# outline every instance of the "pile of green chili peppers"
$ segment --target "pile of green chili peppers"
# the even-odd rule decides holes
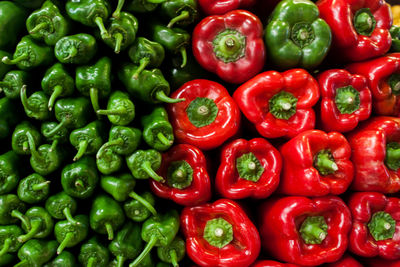
[[[198,8],[195,0],[123,0],[116,1],[98,0],[15,0],[0,2],[0,141],[2,145],[0,149],[0,266],[36,267],[75,266],[141,266],[174,267],[185,261],[185,243],[179,235],[179,214],[175,205],[167,201],[157,201],[143,179],[164,180],[156,173],[162,162],[161,152],[168,150],[174,142],[173,130],[163,103],[174,103],[184,100],[169,98],[169,93],[190,79],[208,76],[188,53],[191,29],[198,18]]]

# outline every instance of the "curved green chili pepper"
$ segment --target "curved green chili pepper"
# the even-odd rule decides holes
[[[45,200],[49,193],[50,182],[40,175],[36,173],[34,173],[21,180],[18,187],[17,192],[19,199],[27,203],[32,204],[38,203]]]
[[[0,195],[2,195],[10,192],[16,188],[18,184],[20,178],[19,173],[19,158],[16,153],[12,151],[8,151],[0,156]]]
[[[73,267],[77,266],[77,262],[75,257],[72,253],[67,251],[64,251],[60,254],[50,262],[44,265],[43,267]]]
[[[74,80],[69,74],[65,68],[61,63],[56,63],[46,71],[45,75],[42,80],[41,85],[43,90],[46,94],[50,96],[48,104],[48,109],[51,111],[55,102],[57,98],[69,96],[73,94],[75,86],[74,85]]]
[[[155,198],[150,192],[146,191],[139,195],[138,193],[139,197],[145,201],[140,201],[136,199],[132,199],[125,202],[123,207],[126,215],[127,217],[136,222],[141,222],[145,220],[151,216],[153,212],[150,212],[151,207],[149,206],[154,207],[155,203]],[[150,206],[147,205],[149,202]]]
[[[63,191],[61,192],[51,196],[46,200],[45,207],[46,209],[53,218],[60,220],[67,219],[70,223],[74,224],[79,223],[73,218],[73,214],[76,212],[77,208],[77,204],[76,200],[67,194]]]
[[[43,122],[41,126],[41,134],[45,137],[46,141],[51,142],[52,142],[51,149],[52,150],[54,150],[58,144],[62,144],[67,142],[69,133],[68,129],[66,128],[61,127],[50,136],[49,135],[48,133],[53,131],[53,129],[57,127],[59,124],[55,122]]]
[[[135,116],[135,108],[134,104],[130,99],[128,94],[124,92],[120,91],[114,91],[111,95],[108,100],[107,109],[102,111],[101,109],[97,110],[97,115],[107,115],[110,122],[115,125],[119,125],[123,126],[128,124],[132,122]]]
[[[99,242],[97,237],[93,237],[90,239],[81,246],[80,251],[78,258],[80,263],[84,266],[89,267],[104,267],[108,266],[109,260],[109,250]]]
[[[193,23],[197,19],[199,15],[197,1],[195,0],[169,0],[164,2],[160,6],[160,10],[161,16],[165,18],[169,18],[170,20],[167,26],[169,28],[175,25],[184,27],[189,25]]]
[[[97,153],[96,157],[99,158],[103,157],[103,152],[104,154],[107,148],[111,148],[113,152],[122,155],[126,155],[130,154],[137,149],[141,139],[141,135],[142,135],[140,130],[136,128],[123,126],[113,126],[109,133],[109,141],[103,144]]]
[[[49,99],[43,91],[39,91],[35,92],[28,98],[27,99],[26,90],[26,85],[23,85],[20,91],[20,96],[23,107],[27,116],[38,120],[46,120],[50,118],[52,114],[49,111],[47,107],[47,103],[49,102]]]
[[[31,74],[25,71],[17,70],[12,70],[5,74],[3,81],[0,82],[0,90],[4,92],[7,98],[14,99],[19,99],[20,97],[20,93],[21,89],[23,86],[31,83],[32,78]]]
[[[52,257],[56,254],[56,251],[58,246],[58,242],[54,240],[49,241],[33,239],[27,242],[22,246],[18,252],[18,257],[21,261],[13,267],[34,266],[43,266],[46,262],[50,261]]]
[[[43,41],[50,46],[55,45],[58,40],[68,34],[70,30],[70,23],[61,13],[58,7],[49,0],[44,2],[41,8],[35,11],[27,18],[26,23],[26,27],[29,33],[33,38],[38,40]]]
[[[156,172],[160,167],[162,158],[160,153],[158,151],[151,149],[147,150],[138,150],[126,158],[126,160],[128,167],[131,171],[132,175],[137,179],[146,179],[151,178],[159,182],[165,182],[164,178],[158,175]]]
[[[17,195],[13,194],[3,194],[5,195],[0,195],[0,225],[7,225],[14,224],[18,222],[18,215],[23,213],[24,211],[25,213],[26,208],[25,204],[19,199]]]
[[[157,248],[157,254],[160,260],[170,263],[175,267],[179,267],[179,266],[178,262],[182,260],[184,258],[185,254],[185,242],[181,237],[177,236],[175,238],[169,245],[165,246],[161,246]]]
[[[129,13],[123,12],[116,18],[114,17],[109,20],[109,25],[107,29],[109,34],[110,38],[104,39],[104,41],[109,47],[113,48],[115,53],[119,53],[124,50],[133,43],[136,37],[136,34],[138,30],[138,21],[136,17]]]
[[[63,64],[86,64],[93,58],[97,51],[97,46],[96,39],[92,35],[84,33],[77,34],[63,37],[57,41],[54,50],[55,57]]]
[[[97,169],[103,174],[107,175],[117,171],[122,167],[123,161],[123,157],[113,151],[113,147],[107,147],[105,148],[104,148],[96,154],[96,161]],[[98,153],[101,152],[101,154]]]
[[[27,132],[31,134],[34,139],[34,144],[39,144],[41,139],[41,135],[40,133],[33,124],[28,121],[24,121],[19,124],[16,127],[12,135],[11,144],[13,151],[18,154],[25,155],[29,155],[30,153]]]
[[[6,97],[2,97],[4,98],[0,98],[0,139],[5,138],[9,136],[12,130],[14,125],[18,124],[20,120],[20,110],[19,106],[14,103],[13,101]]]
[[[79,160],[83,155],[87,155],[94,154],[99,150],[103,143],[104,135],[104,123],[98,120],[93,122],[92,122],[85,126],[85,127],[73,130],[70,135],[70,143],[77,149],[77,153],[73,159],[75,161]]]
[[[92,207],[90,213],[90,227],[96,232],[100,234],[107,234],[109,240],[113,240],[114,236],[114,231],[118,230],[123,224],[125,220],[125,216],[123,211],[120,205],[113,199],[105,195],[99,195],[93,200]]]
[[[0,49],[10,50],[14,48],[17,43],[18,39],[17,39],[21,34],[25,28],[25,21],[28,15],[27,10],[16,4],[10,1],[0,1],[0,14],[2,14],[0,17],[0,30],[2,37],[0,40]]]
[[[23,235],[23,231],[19,226],[15,225],[7,225],[5,226],[0,226],[0,258],[1,258],[8,253],[12,253],[17,252],[22,245],[23,244],[17,240],[18,236]]]
[[[95,189],[99,179],[94,159],[91,157],[84,157],[79,160],[75,162],[64,167],[61,173],[61,183],[64,190],[68,195],[81,199],[85,199],[91,196]]]
[[[67,220],[57,222],[54,228],[54,232],[56,239],[60,244],[57,250],[57,254],[60,254],[64,249],[68,247],[72,247],[83,241],[87,237],[89,229],[89,220],[87,215],[78,215],[74,217],[78,223],[72,223]]]
[[[19,236],[18,239],[19,242],[24,243],[31,239],[35,238],[36,239],[41,238],[39,239],[45,238],[51,234],[53,230],[54,223],[52,218],[48,212],[44,208],[40,207],[33,207],[26,211],[25,215],[22,215],[22,227],[26,234]]]

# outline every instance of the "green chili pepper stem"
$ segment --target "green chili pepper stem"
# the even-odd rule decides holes
[[[172,142],[166,137],[165,136],[162,132],[159,132],[157,135],[157,137],[162,144],[167,145],[171,145]]]
[[[27,86],[25,85],[24,84],[21,88],[20,92],[20,96],[21,102],[24,108],[25,109],[29,109],[28,104],[26,92]]]
[[[117,20],[120,16],[120,14],[122,9],[125,2],[125,0],[118,0],[118,3],[116,8],[112,15],[112,17],[116,18]]]
[[[17,218],[22,221],[23,226],[27,229],[29,229],[31,226],[29,219],[19,211],[18,210],[14,210],[11,212],[11,216]]]
[[[29,143],[26,141],[24,141],[22,145],[22,147],[23,151],[27,151],[29,148]]]
[[[154,215],[158,214],[157,213],[157,212],[153,206],[146,200],[136,193],[135,192],[131,192],[130,194],[129,192],[129,197],[130,197],[136,200],[142,204],[144,206]]]
[[[125,107],[121,106],[115,109],[110,109],[104,110],[98,109],[96,113],[99,115],[125,115],[127,112]]]
[[[67,57],[63,58],[64,62],[65,61],[76,56],[77,55],[79,51],[78,50],[75,46],[71,46],[69,49],[69,53]]]
[[[77,221],[73,218],[73,217],[71,213],[71,211],[69,207],[65,207],[63,210],[63,213],[68,222],[69,222],[73,224],[78,225],[81,223]]]
[[[143,259],[148,255],[157,242],[158,240],[157,236],[152,236],[148,243],[146,245],[144,249],[141,253],[129,266],[130,267],[134,267],[138,266]]]
[[[134,78],[132,79],[137,79],[140,74],[147,66],[150,62],[150,58],[148,57],[144,57],[140,59],[138,68],[135,71],[132,77]]]
[[[75,187],[79,188],[83,188],[84,186],[84,184],[82,180],[81,179],[77,179],[75,182]]]
[[[27,132],[26,134],[28,138],[29,147],[30,153],[31,151],[31,156],[35,158],[39,161],[43,161],[44,160],[42,156],[39,153],[36,148],[35,140],[34,139],[30,132]]]
[[[76,161],[80,159],[85,153],[87,149],[89,144],[88,140],[82,140],[84,141],[80,141],[79,146],[79,148],[77,153],[73,159],[73,161]]]
[[[121,49],[122,43],[124,39],[124,37],[121,33],[117,33],[113,35],[114,39],[115,39],[115,43],[114,52],[117,54],[119,54]]]
[[[178,261],[177,258],[177,254],[175,250],[170,250],[169,252],[171,260],[172,265],[175,267],[179,267]]]
[[[58,255],[61,254],[61,253],[66,247],[72,238],[73,240],[74,238],[74,233],[72,232],[70,232],[66,234],[65,237],[58,247],[57,249],[57,253]]]
[[[19,242],[24,243],[29,240],[33,238],[39,232],[41,227],[42,227],[42,221],[38,220],[37,221],[33,221],[31,224],[31,228],[30,228],[29,232],[24,235],[22,235],[17,238]]]
[[[39,191],[45,188],[46,187],[48,187],[51,182],[52,181],[47,181],[37,184],[32,185],[32,190],[37,191]]]
[[[29,34],[34,34],[38,32],[43,29],[46,29],[48,27],[49,23],[47,22],[44,22],[37,24],[34,28],[29,31]]]
[[[29,266],[28,261],[29,260],[25,259],[23,260],[18,263],[13,266],[15,267],[20,267]]]
[[[122,138],[118,138],[111,141],[109,141],[103,144],[99,150],[96,156],[97,159],[100,159],[103,155],[108,147],[113,146],[119,146],[123,145],[124,141]]]
[[[127,258],[121,255],[119,255],[116,257],[117,261],[117,266],[115,267],[123,267],[123,265],[126,259]]]
[[[53,141],[50,150],[49,148],[49,152],[55,151],[54,150],[57,146],[59,142],[59,140],[57,139]]]
[[[113,240],[114,238],[114,232],[111,224],[109,223],[105,223],[105,227],[107,232],[108,238],[109,240]]]
[[[177,16],[171,19],[167,26],[168,28],[172,28],[172,27],[175,23],[180,21],[183,20],[188,19],[190,17],[190,13],[186,10],[185,10],[181,12],[180,15]]]
[[[6,238],[3,244],[3,248],[0,251],[0,257],[1,257],[5,254],[7,253],[10,248],[12,242],[11,238],[7,238],[7,240]]]
[[[182,63],[180,67],[182,68],[186,66],[187,62],[187,54],[186,49],[183,45],[180,49],[180,52],[182,56]]]
[[[2,62],[7,65],[14,65],[20,62],[29,58],[29,54],[28,53],[24,53],[22,54],[18,57],[17,58],[13,58],[12,60],[8,57],[6,56],[2,58]]]
[[[96,88],[91,88],[90,91],[90,98],[92,105],[93,108],[96,113],[100,108],[98,101],[98,89]]]
[[[87,267],[93,267],[96,260],[96,258],[94,257],[90,257],[87,264]]]
[[[163,90],[160,90],[156,92],[155,97],[158,100],[167,103],[178,103],[186,100],[185,98],[175,99],[168,97]]]
[[[142,168],[150,177],[158,182],[163,183],[165,182],[164,178],[160,176],[152,169],[151,162],[149,161],[144,161],[141,166]]]
[[[107,30],[104,25],[103,19],[100,17],[96,17],[94,21],[95,23],[98,27],[100,31],[100,34],[102,39],[106,39],[110,38],[110,36]]]
[[[55,127],[50,131],[42,134],[44,135],[44,136],[48,138],[48,137],[52,137],[55,134],[62,128],[63,128],[66,123],[67,123],[67,119],[66,118],[62,118],[64,119]]]
[[[63,91],[63,87],[60,85],[56,85],[54,88],[53,92],[50,97],[49,99],[48,106],[49,111],[51,111],[57,98],[61,95]]]

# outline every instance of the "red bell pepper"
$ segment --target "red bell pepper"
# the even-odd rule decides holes
[[[373,191],[380,192],[385,194],[398,192],[400,189],[400,118],[390,117],[374,117],[357,130],[349,135],[348,139],[352,150],[352,154],[351,158],[355,169],[352,188],[357,191]]]
[[[346,69],[353,73],[359,74],[367,77],[373,100],[373,105],[375,113],[381,115],[396,116],[400,115],[400,53],[393,53],[382,57],[362,62],[350,64]]]
[[[378,256],[385,259],[394,260],[400,260],[400,198],[388,197],[380,193],[374,192],[359,192],[351,195],[349,200],[348,205],[352,214],[353,222],[352,228],[349,237],[349,250],[354,253],[364,257],[373,257]]]
[[[245,10],[235,10],[222,15],[216,15],[207,17],[197,24],[192,35],[192,48],[194,56],[200,65],[207,70],[216,74],[223,80],[230,83],[243,83],[261,71],[265,63],[266,56],[263,35],[263,25],[257,16]]]
[[[328,196],[316,198],[311,198],[296,196],[268,200],[262,205],[260,210],[261,222],[259,227],[263,248],[267,250],[272,256],[281,261],[306,266],[314,266],[339,260],[347,249],[348,241],[348,234],[351,227],[351,215],[349,210],[343,201],[339,198],[335,196]]]
[[[363,267],[363,265],[352,257],[346,254],[338,261],[333,263],[327,264],[323,267]]]
[[[365,263],[365,267],[400,267],[400,261],[396,260],[387,260],[379,258],[374,258],[372,259],[368,259]]]
[[[350,160],[351,154],[351,149],[349,144],[343,135],[337,132],[326,133],[319,130],[309,130],[301,133],[286,143],[280,149],[283,161],[283,168],[281,180],[279,188],[280,193],[291,195],[316,196],[322,196],[330,194],[338,195],[344,193],[350,185],[352,181],[354,168]]]
[[[313,129],[315,125],[315,114],[312,108],[317,102],[319,98],[319,87],[317,82],[306,70],[300,69],[293,69],[281,73],[274,71],[269,71],[259,74],[242,85],[234,92],[233,96],[240,109],[249,121],[255,124],[257,131],[263,136],[267,138],[287,137],[291,138],[306,130]]]
[[[263,261],[258,261],[253,264],[252,267],[299,267],[298,265],[282,263],[276,261],[268,260],[261,260]]]
[[[221,164],[218,169],[216,177],[216,188],[223,197],[233,199],[240,199],[248,197],[261,198],[265,198],[272,194],[276,189],[279,183],[279,179],[282,166],[280,153],[266,140],[262,138],[256,138],[249,141],[242,139],[235,140],[228,144],[222,149],[221,158]]]
[[[359,61],[383,55],[390,49],[392,40],[389,32],[392,22],[390,7],[385,1],[379,0],[321,0],[317,2],[320,13],[320,17],[326,21],[332,30],[333,40],[333,48],[334,52],[339,57],[351,61]]]
[[[320,115],[323,128],[327,131],[331,131],[346,132],[352,130],[357,126],[359,121],[366,120],[371,115],[371,93],[368,87],[367,79],[365,77],[358,75],[353,75],[345,70],[339,69],[326,70],[318,76],[318,80],[321,91],[321,110]]]
[[[207,202],[211,197],[211,190],[210,179],[207,170],[206,159],[201,150],[191,145],[184,144],[180,144],[171,148],[162,155],[162,163],[158,171],[160,176],[165,178],[166,183],[160,183],[151,178],[150,185],[153,193],[159,197],[173,200],[176,204],[187,206],[191,206],[201,204]]]
[[[198,0],[198,2],[200,6],[202,11],[207,15],[219,15],[224,14],[230,11],[238,9],[246,9],[252,7],[256,2],[256,0]]]
[[[215,82],[201,79],[197,79],[186,83],[171,95],[172,98],[185,98],[185,101],[167,105],[167,109],[173,126],[175,136],[178,142],[190,144],[202,149],[212,149],[217,147],[237,133],[240,127],[240,111],[237,105],[226,89],[221,85]]]
[[[226,199],[221,199],[211,204],[205,204],[198,206],[184,208],[181,214],[181,223],[183,232],[186,238],[186,250],[189,257],[197,264],[201,266],[226,267],[249,267],[256,259],[260,251],[260,238],[257,229],[240,206],[236,202]]]

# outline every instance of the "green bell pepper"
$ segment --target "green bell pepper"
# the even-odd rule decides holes
[[[103,157],[103,153],[107,151],[106,149],[111,148],[113,152],[114,152],[120,155],[127,155],[132,153],[136,150],[140,143],[141,139],[141,135],[142,135],[140,130],[136,128],[123,126],[113,126],[110,130],[109,134],[109,138],[108,142],[104,143],[98,151],[96,157],[99,158]]]
[[[100,234],[107,234],[109,240],[113,240],[114,236],[114,231],[118,230],[123,224],[125,220],[125,216],[120,204],[113,199],[103,194],[99,195],[93,200],[89,218],[90,218],[90,225],[91,229]]]
[[[81,246],[80,251],[78,258],[79,262],[84,266],[89,267],[104,267],[108,266],[109,260],[110,254],[109,256],[109,251],[106,247],[101,244],[96,236],[94,236],[86,242]]]
[[[167,26],[169,28],[175,25],[184,27],[190,25],[198,19],[199,15],[197,1],[195,0],[169,0],[164,2],[160,6],[160,15],[165,18],[169,18],[170,20]]]
[[[0,98],[0,139],[6,138],[10,135],[11,131],[15,125],[19,123],[20,119],[20,109],[13,101],[6,97],[2,97],[4,98]]]
[[[77,262],[75,257],[72,253],[67,251],[64,251],[60,254],[50,262],[44,265],[43,267],[73,267],[77,266]]]
[[[47,107],[49,100],[47,96],[43,91],[39,91],[35,92],[28,98],[26,92],[26,85],[23,85],[20,91],[20,94],[21,102],[25,111],[26,115],[30,118],[32,118],[38,120],[45,120],[49,119],[52,115],[50,111],[49,111]]]
[[[51,151],[52,150],[56,149],[57,145],[66,143],[68,141],[68,137],[69,133],[68,129],[62,127],[60,128],[51,135],[47,134],[53,131],[53,129],[57,127],[59,124],[55,122],[43,122],[41,126],[41,134],[45,137],[46,141],[50,142],[52,143],[51,147]]]
[[[8,151],[0,156],[0,195],[3,195],[9,193],[14,190],[17,186],[20,178],[18,165],[19,167],[19,158],[16,153],[12,151]]]
[[[137,179],[146,179],[151,178],[159,182],[165,182],[164,178],[158,175],[156,172],[161,166],[162,156],[158,151],[151,149],[148,150],[138,150],[126,158],[127,165],[131,172],[133,176]]]
[[[179,266],[178,262],[182,260],[184,258],[185,254],[185,242],[181,237],[177,236],[175,238],[169,245],[165,246],[161,246],[157,248],[157,254],[160,260],[170,263],[175,267]]]
[[[391,39],[392,37],[391,51],[394,52],[400,52],[400,26],[394,25],[392,25],[390,29]]]
[[[28,155],[30,154],[28,138],[27,133],[28,132],[32,135],[35,144],[40,144],[41,139],[41,135],[40,133],[32,123],[28,121],[23,121],[15,127],[14,131],[11,138],[11,145],[14,152],[21,155]]]
[[[57,241],[53,240],[49,241],[44,240],[32,239],[27,242],[19,249],[18,253],[18,257],[21,261],[13,267],[32,267],[41,266],[50,261],[52,257],[56,254],[56,252],[58,245]]]
[[[17,193],[18,197],[24,202],[29,204],[33,204],[41,202],[47,199],[49,193],[50,187],[50,182],[40,175],[36,173],[33,173],[20,181],[18,186]]]
[[[5,74],[3,81],[0,82],[0,86],[1,90],[5,93],[6,97],[12,99],[19,99],[20,97],[20,92],[23,86],[32,82],[32,78],[31,74],[25,71],[17,70],[12,70]]]
[[[76,212],[77,208],[77,204],[76,200],[63,191],[51,196],[46,200],[45,207],[46,209],[52,217],[58,220],[62,220],[65,219],[69,221],[69,222],[73,224],[77,224],[78,222],[73,218],[73,214]]]
[[[13,194],[3,194],[5,195],[0,195],[0,225],[7,225],[14,224],[18,222],[19,217],[18,215],[23,213],[26,209],[26,205],[19,199],[17,195]]]
[[[96,111],[98,115],[107,115],[109,120],[113,124],[122,126],[127,125],[131,123],[135,117],[135,105],[130,99],[128,94],[124,92],[120,91],[114,91],[111,95],[108,100],[107,109],[105,110],[100,109]]]
[[[95,55],[97,51],[97,43],[95,37],[89,34],[83,33],[77,34],[63,37],[57,41],[54,50],[55,57],[63,64],[87,64]]]
[[[266,27],[264,32],[265,42],[267,49],[267,53],[271,60],[280,68],[287,69],[298,67],[312,69],[318,66],[323,60],[327,54],[331,44],[332,38],[331,31],[329,25],[319,17],[319,12],[318,8],[312,1],[306,0],[282,0],[275,8],[270,17],[269,22]]]
[[[115,53],[117,54],[126,49],[135,41],[137,30],[138,32],[138,21],[136,17],[131,14],[126,12],[119,13],[118,19],[114,17],[109,20],[109,25],[107,29],[109,34],[110,38],[104,39],[104,41],[109,47],[113,48]]]
[[[26,233],[26,234],[19,236],[18,239],[19,242],[24,243],[34,238],[37,239],[42,239],[47,237],[53,232],[54,222],[50,214],[42,207],[36,206],[30,208],[30,209],[26,211],[25,215],[20,215],[19,217],[22,221],[22,228]]]
[[[89,219],[87,215],[78,215],[74,217],[77,223],[72,223],[67,220],[56,222],[54,229],[54,234],[57,240],[60,244],[57,249],[57,254],[59,254],[66,248],[75,246],[81,242],[87,237],[89,230]]]
[[[132,199],[125,202],[123,207],[126,215],[128,218],[136,222],[140,222],[144,221],[152,215],[151,208],[152,207],[154,207],[155,203],[155,198],[150,192],[146,191],[139,195],[138,193],[139,198],[136,195],[136,199]],[[143,199],[145,201],[140,201],[137,199]],[[150,206],[146,204],[149,202]]]
[[[17,252],[22,245],[22,243],[18,241],[18,237],[22,235],[23,235],[23,231],[19,226],[15,225],[8,225],[4,226],[0,226],[0,258],[1,258],[8,253],[13,253]]]
[[[0,31],[2,38],[0,38],[0,50],[8,50],[12,49],[16,46],[18,38],[25,28],[25,21],[28,15],[27,10],[14,3],[10,1],[0,1]],[[2,76],[1,73],[0,71],[0,76]]]

